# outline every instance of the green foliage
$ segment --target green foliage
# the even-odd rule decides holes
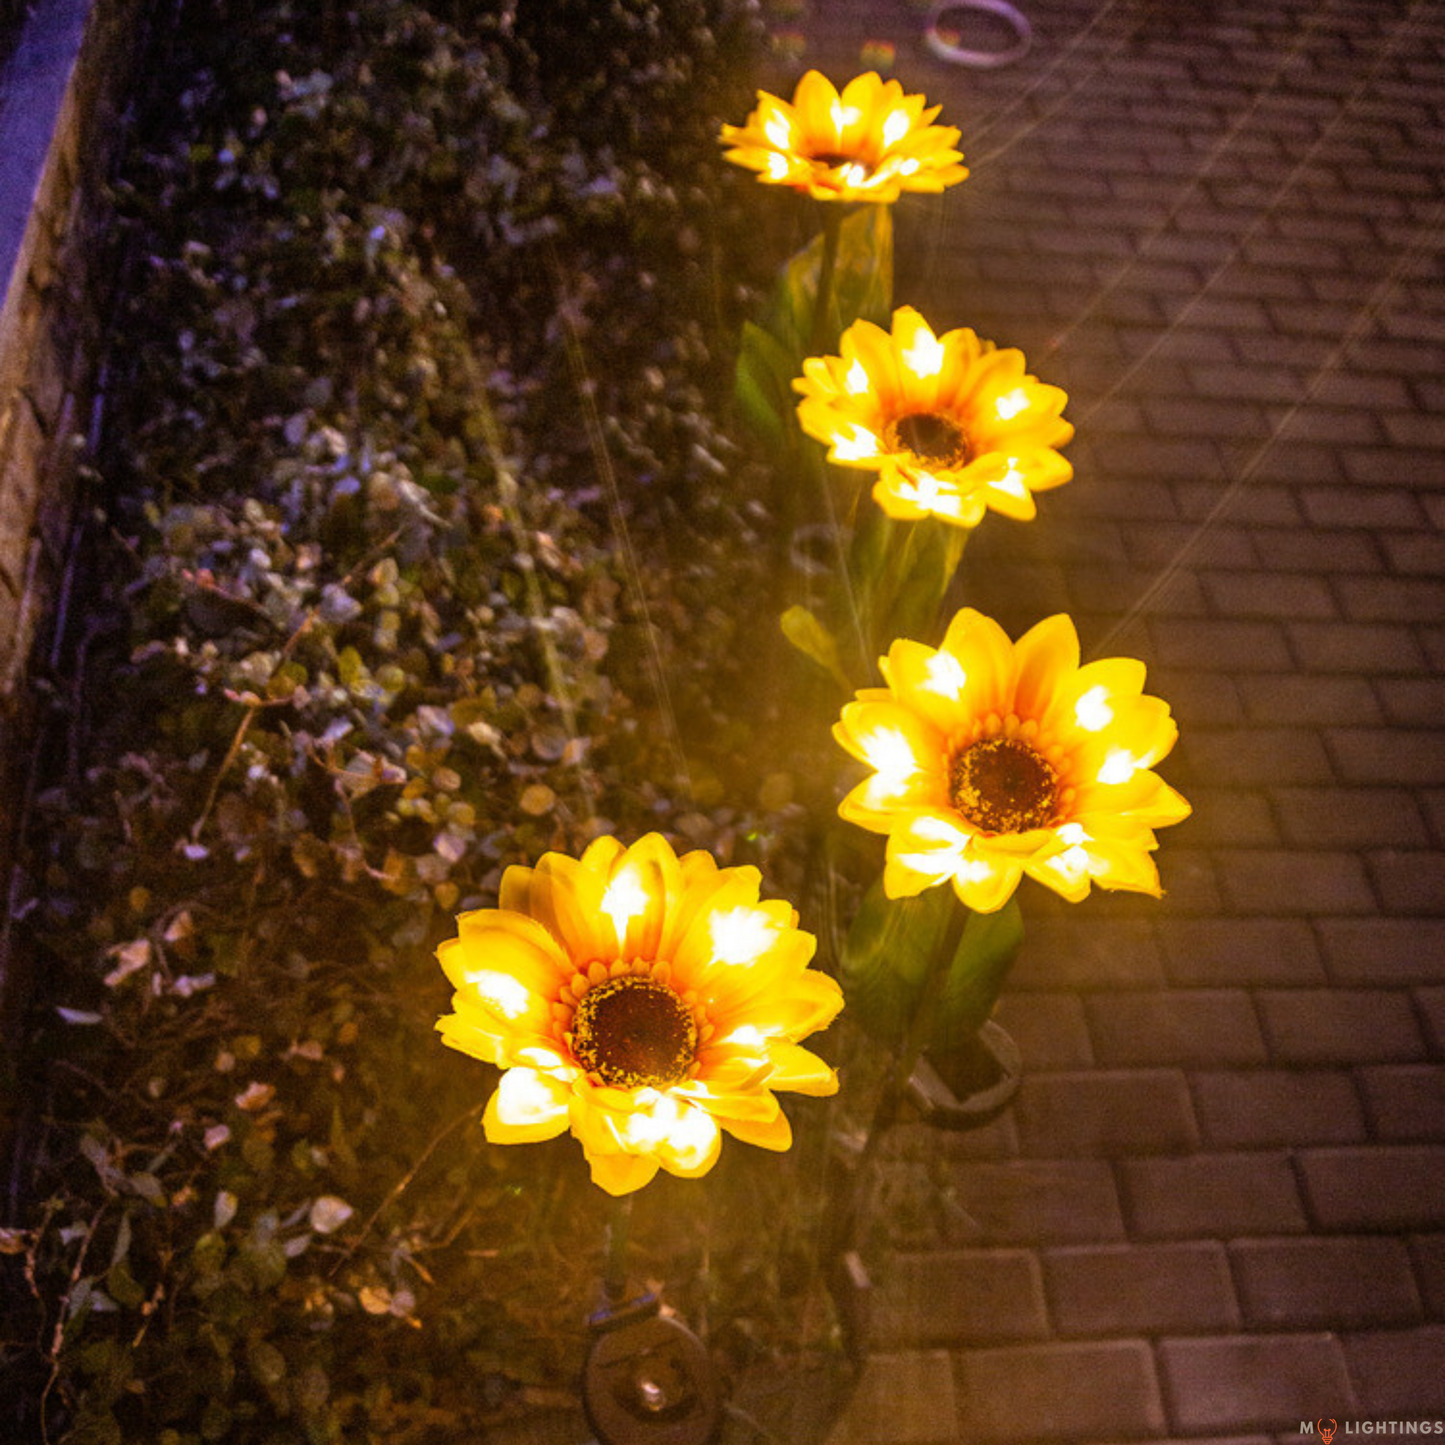
[[[802,373],[802,362],[811,354],[826,236],[820,233],[782,266],[759,321],[744,323],[735,377],[735,394],[742,416],[763,441],[791,448],[798,444],[792,415],[796,400],[790,385]],[[828,348],[835,351],[840,333],[861,318],[886,327],[892,315],[893,267],[893,216],[889,206],[864,204],[843,219],[838,227],[836,260],[826,303],[828,315],[822,324]]]
[[[949,886],[930,888],[913,898],[887,900],[880,878],[869,890],[855,914],[844,946],[840,975],[848,1002],[849,1017],[891,1048],[899,1046],[926,991],[928,977],[957,926],[960,905]],[[1007,972],[1022,945],[1023,933],[1018,904],[1012,900],[995,914],[968,914],[958,938],[934,1012],[923,1038],[925,1047],[943,1055],[961,1046],[990,1015]]]
[[[46,1115],[28,1153],[29,1216],[3,1239],[8,1330],[0,1389],[12,1434],[78,1442],[352,1442],[481,1436],[495,1419],[567,1400],[596,1284],[598,1199],[570,1139],[515,1153],[483,1146],[477,1118],[495,1073],[440,1048],[432,1028],[448,994],[430,951],[459,910],[490,904],[507,863],[656,825],[727,858],[779,835],[773,815],[722,781],[753,758],[750,728],[730,712],[750,663],[714,597],[760,585],[738,456],[702,399],[732,362],[709,235],[742,234],[717,200],[715,113],[732,107],[754,22],[733,0],[586,7],[596,43],[559,57],[506,6],[371,0],[344,9],[194,4],[168,42],[164,81],[116,191],[118,259],[129,279],[112,347],[106,505],[73,685],[86,705],[45,792],[24,927],[46,966],[30,1053],[19,1068]],[[634,101],[634,73],[650,108],[635,132],[588,126],[571,100],[590,89]],[[780,1302],[740,1276],[711,1311],[777,1331]],[[651,1271],[694,1270],[701,1223],[682,1212]],[[779,1239],[739,1238],[737,1268],[770,1270]],[[599,445],[628,485],[609,490]]]

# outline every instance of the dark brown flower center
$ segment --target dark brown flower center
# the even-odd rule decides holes
[[[885,441],[892,450],[906,450],[921,460],[955,466],[967,460],[969,450],[967,437],[963,429],[950,419],[936,413],[921,412],[903,416],[889,423],[885,431]]]
[[[855,155],[833,152],[814,153],[810,158],[816,163],[832,168],[859,163],[859,157]]]
[[[691,1009],[670,987],[642,976],[625,976],[596,985],[581,998],[573,1017],[571,1050],[577,1062],[589,1072],[597,1074],[605,1084],[621,1088],[666,1087],[683,1079],[693,1061],[697,1043],[697,1030]]]
[[[1026,742],[1009,738],[994,738],[977,741],[953,757],[948,775],[951,802],[968,821],[986,833],[1017,833],[1051,824],[1058,809],[1058,777],[1049,762]]]

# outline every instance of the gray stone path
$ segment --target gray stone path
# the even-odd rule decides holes
[[[1017,630],[1060,608],[1075,614],[1088,653],[1139,655],[1181,722],[1182,742],[1160,770],[1195,803],[1195,818],[1160,835],[1165,900],[1103,895],[1069,909],[1035,889],[1023,896],[1030,938],[1001,1010],[1031,1069],[1012,1113],[981,1136],[901,1139],[896,1179],[920,1178],[935,1206],[909,1224],[880,1286],[878,1350],[834,1439],[840,1445],[979,1445],[1193,1439],[1247,1445],[1298,1439],[1301,1420],[1336,1419],[1342,1442],[1365,1421],[1445,1421],[1445,915],[1445,303],[1445,6],[1429,0],[1020,0],[1037,38],[1024,62],[992,73],[951,68],[923,52],[920,11],[901,0],[817,0],[781,26],[808,37],[807,61],[845,80],[869,39],[896,44],[895,74],[960,126],[973,177],[944,196],[901,205],[898,301],[1025,350],[1032,370],[1070,391],[1076,477],[1026,526],[990,518],[970,545],[968,599]]]

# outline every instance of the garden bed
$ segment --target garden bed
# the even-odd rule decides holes
[[[27,847],[23,924],[37,982],[5,1254],[7,1406],[18,1438],[87,1441],[445,1440],[556,1412],[568,1427],[600,1259],[601,1199],[566,1140],[517,1152],[483,1145],[478,1120],[494,1074],[442,1051],[432,1030],[449,992],[432,954],[459,912],[492,903],[505,865],[649,830],[763,870],[769,895],[801,896],[807,802],[826,780],[799,765],[774,638],[781,586],[763,471],[726,415],[737,330],[778,247],[756,250],[759,219],[785,234],[796,220],[787,198],[758,199],[720,161],[716,124],[748,106],[760,40],[748,6],[724,0],[513,7],[369,0],[352,7],[186,3],[114,196],[124,297],[114,325],[105,434],[63,650],[68,662]],[[735,1375],[827,1367],[840,1341],[811,1250],[827,1113],[784,1160],[735,1146],[703,1183],[662,1179],[639,1200],[633,1266],[707,1332],[717,1359]]]

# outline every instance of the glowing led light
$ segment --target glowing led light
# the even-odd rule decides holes
[[[967,674],[953,654],[945,651],[939,651],[929,658],[924,668],[925,676],[923,685],[930,691],[949,698],[958,698],[967,684]]]
[[[920,169],[920,163],[916,158],[910,157],[903,160],[898,166],[898,170],[901,175],[907,176],[912,175]]]
[[[496,971],[483,969],[467,971],[467,980],[475,989],[480,998],[496,1013],[509,1020],[517,1019],[526,1014],[531,1006],[531,995],[525,984],[514,976]]]
[[[874,433],[857,424],[851,424],[846,434],[839,435],[833,442],[833,456],[835,460],[842,461],[860,460],[878,455],[880,447],[879,439]]]
[[[942,344],[923,324],[915,331],[911,345],[900,350],[900,358],[908,369],[919,378],[935,377],[942,371],[946,353]]]
[[[860,360],[855,359],[849,369],[845,379],[845,386],[849,393],[855,395],[867,394],[871,384],[868,372]]]
[[[554,1087],[536,1073],[524,1068],[513,1068],[504,1073],[499,1090],[499,1107],[508,1123],[519,1126],[546,1122],[556,1118],[558,1113],[558,1102]]]
[[[781,150],[790,149],[792,142],[792,129],[788,117],[780,112],[773,112],[763,124],[763,131],[769,141]]]
[[[766,171],[769,177],[774,180],[782,180],[789,174],[790,166],[788,158],[781,154],[773,153],[767,156],[765,161]]]
[[[721,1041],[725,1043],[742,1047],[762,1050],[766,1048],[767,1037],[754,1024],[743,1024],[736,1028]]]
[[[1073,846],[1049,861],[1049,866],[1068,879],[1075,879],[1089,870],[1089,854],[1080,846]]]
[[[736,908],[725,912],[718,912],[710,921],[709,928],[714,959],[726,964],[751,963],[768,950],[778,937],[778,928],[765,914],[748,908]]]
[[[603,894],[600,907],[612,920],[619,940],[625,936],[629,920],[646,912],[649,902],[648,894],[635,874],[628,870],[617,874],[609,883]]]
[[[1080,845],[1089,841],[1089,836],[1081,824],[1074,822],[1069,822],[1060,826],[1057,831],[1059,839],[1064,843],[1075,846]]]
[[[1026,410],[1029,404],[1028,394],[1020,388],[1011,392],[998,397],[995,403],[996,413],[1001,420],[1009,420]]]
[[[1114,712],[1108,701],[1109,696],[1108,689],[1101,684],[1083,693],[1077,701],[1074,708],[1075,720],[1079,727],[1090,732],[1100,732],[1113,721]]]
[[[889,114],[882,127],[882,136],[885,147],[891,147],[907,135],[911,127],[911,123],[907,110],[897,109]]]
[[[862,164],[854,163],[844,167],[841,179],[845,185],[860,187],[865,186],[869,181],[869,175],[867,169]]]
[[[844,105],[841,98],[833,101],[830,107],[830,117],[840,136],[846,128],[857,123],[862,118],[862,111],[856,107]]]
[[[1120,784],[1130,780],[1140,765],[1130,753],[1123,750],[1116,749],[1110,751],[1098,774],[1098,781],[1105,784]]]
[[[918,769],[911,744],[905,735],[896,729],[877,728],[864,739],[862,745],[867,761],[877,772],[882,783],[894,785],[911,777]]]
[[[914,497],[918,505],[925,510],[931,510],[935,508],[941,494],[941,488],[937,479],[926,471],[916,474],[913,489]]]
[[[1009,469],[1003,477],[991,484],[994,489],[1015,497],[1027,497],[1028,491],[1023,474],[1017,470],[1017,458],[1009,458],[1007,464]]]

